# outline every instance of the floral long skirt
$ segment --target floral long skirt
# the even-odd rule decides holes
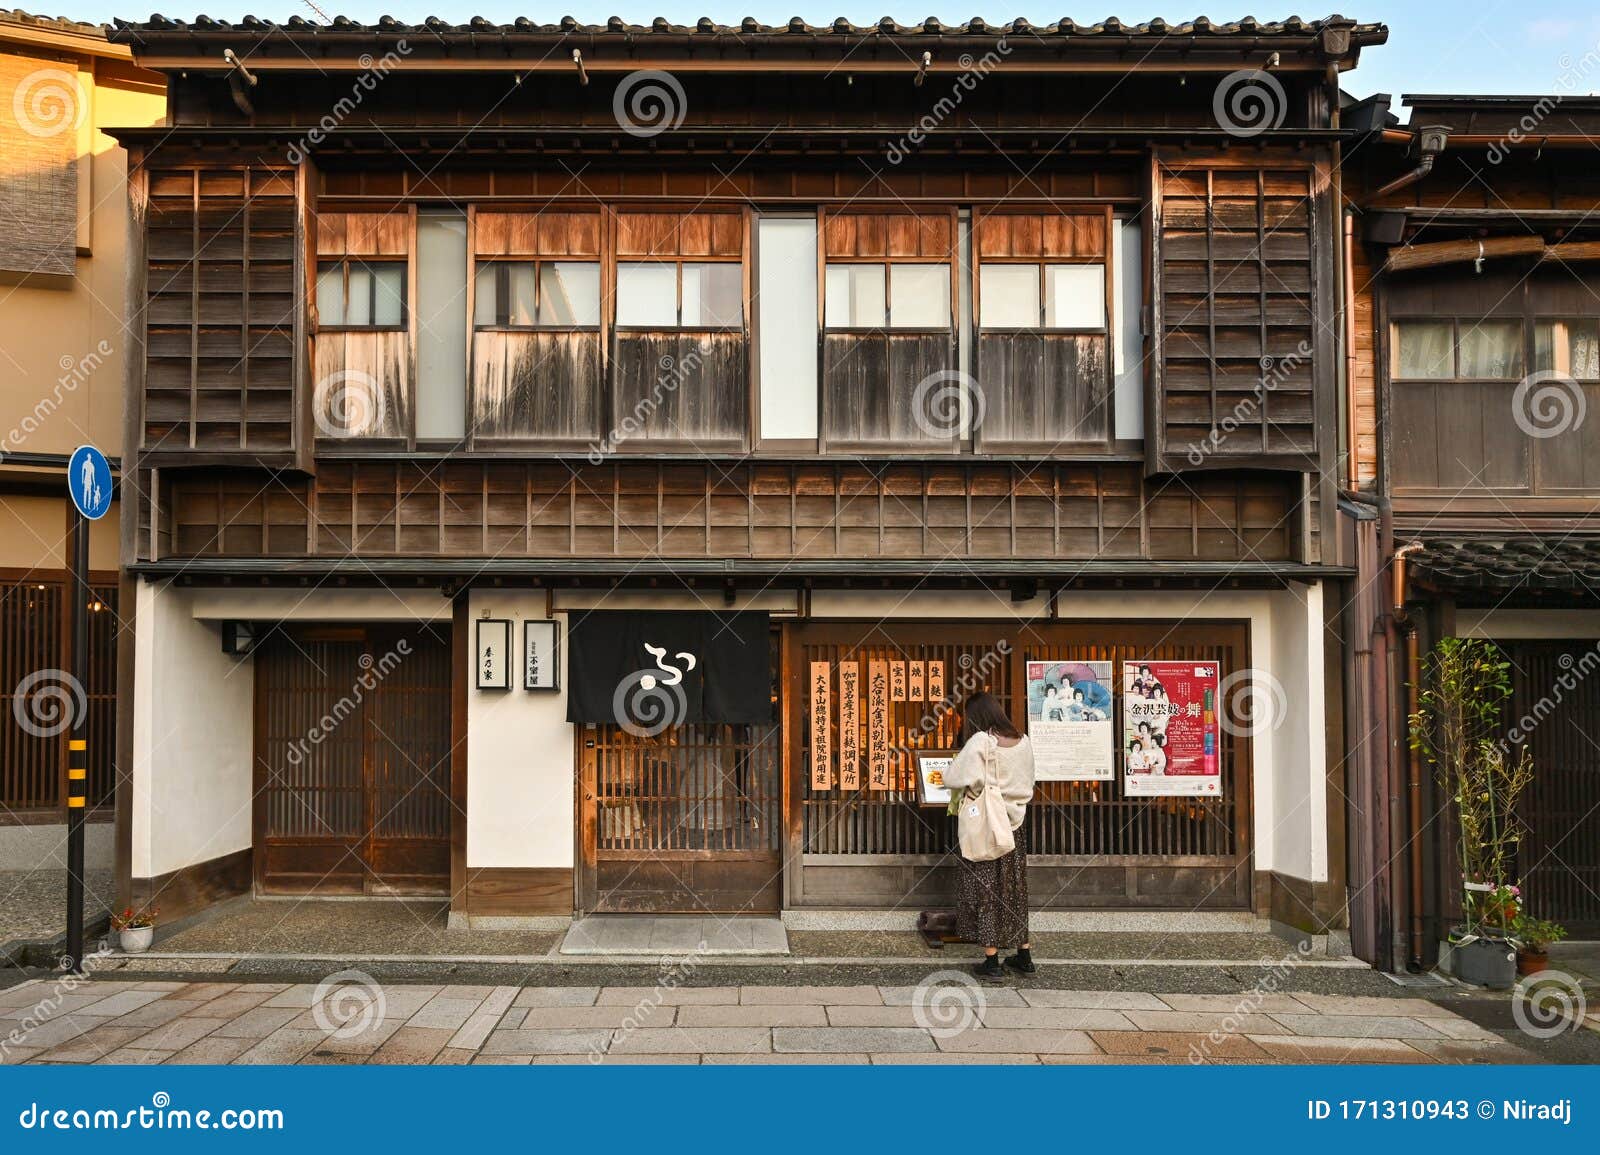
[[[1014,831],[1015,849],[999,859],[983,862],[959,860],[957,898],[957,933],[964,940],[999,948],[1014,948],[1030,941],[1026,854],[1026,825]]]

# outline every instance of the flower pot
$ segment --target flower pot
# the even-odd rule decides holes
[[[154,927],[125,928],[119,931],[120,946],[123,952],[129,954],[138,954],[148,950],[153,940]]]
[[[1539,973],[1546,970],[1549,964],[1549,957],[1547,952],[1530,948],[1522,948],[1517,953],[1517,974],[1523,976]]]
[[[1511,944],[1502,939],[1477,938],[1465,943],[1453,943],[1451,954],[1452,969],[1455,976],[1464,982],[1493,989],[1509,989],[1513,984],[1517,974],[1516,953]]]

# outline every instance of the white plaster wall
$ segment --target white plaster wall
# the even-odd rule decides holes
[[[574,726],[566,721],[567,615],[559,611],[563,692],[526,692],[519,683],[523,620],[547,617],[544,591],[479,591],[469,596],[469,621],[486,616],[513,620],[513,688],[508,691],[468,690],[467,765],[467,868],[570,867],[574,864],[575,812],[575,757]],[[471,651],[454,657],[463,671],[470,669]]]
[[[249,619],[268,621],[449,621],[452,603],[436,589],[403,590],[301,589],[230,589],[198,589],[188,593],[193,618],[206,620]]]
[[[252,842],[253,661],[223,654],[219,626],[194,619],[191,594],[169,583],[138,582],[133,719],[132,830],[132,876],[151,877],[248,848]]]
[[[1495,639],[1528,639],[1570,641],[1600,639],[1600,610],[1549,610],[1527,609],[1475,610],[1457,609],[1457,633],[1463,637]]]

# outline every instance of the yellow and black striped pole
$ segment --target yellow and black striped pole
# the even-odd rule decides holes
[[[84,953],[84,828],[87,788],[87,749],[88,711],[86,707],[75,710],[69,730],[67,800],[68,813],[67,946],[67,965],[69,973],[82,973]],[[90,597],[88,574],[88,520],[79,509],[73,508],[73,561],[71,619],[72,663],[71,676],[79,686],[88,686],[88,608]]]

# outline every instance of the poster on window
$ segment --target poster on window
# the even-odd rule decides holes
[[[1123,665],[1124,792],[1127,797],[1221,796],[1218,708],[1219,668],[1213,661],[1125,661]]]
[[[1114,734],[1112,684],[1113,667],[1111,662],[1031,661],[1026,662],[1028,714],[1028,732],[1035,755],[1037,781],[1110,780],[1114,777]]]

